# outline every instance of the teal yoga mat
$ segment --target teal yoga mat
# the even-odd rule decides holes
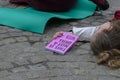
[[[26,9],[20,8],[0,8],[0,24],[5,25],[16,28],[29,31],[37,33],[42,33],[40,34],[44,33],[44,30],[46,25],[49,19],[50,20],[52,18],[68,19],[82,19],[89,16],[93,14],[96,8],[96,5],[91,2],[92,1],[86,0],[78,0],[78,2],[74,7],[74,8],[69,11],[65,12],[48,12],[38,11],[31,8],[24,8]]]

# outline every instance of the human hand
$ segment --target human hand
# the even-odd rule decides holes
[[[62,36],[64,32],[62,31],[58,32],[57,31],[53,37],[53,39],[58,38],[56,37],[61,37]],[[71,32],[66,32],[71,34],[73,33]]]
[[[64,32],[62,31],[58,32],[57,31],[53,37],[53,39],[54,39],[63,35]]]

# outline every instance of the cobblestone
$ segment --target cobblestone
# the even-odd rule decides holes
[[[45,45],[49,42],[54,34],[59,31],[67,31],[71,29],[73,25],[74,26],[82,27],[87,26],[96,26],[101,24],[111,19],[112,18],[115,11],[116,10],[120,9],[119,5],[120,1],[118,0],[109,0],[110,4],[110,8],[107,10],[102,12],[102,14],[98,13],[97,11],[94,15],[84,19],[80,20],[61,20],[57,19],[55,20],[51,20],[47,25],[45,30],[45,34],[38,34],[13,28],[8,27],[6,26],[0,25],[0,75],[0,80],[120,80],[120,69],[112,69],[102,65],[97,65],[96,62],[96,58],[92,53],[91,49],[90,48],[90,43],[80,43],[82,42],[77,43],[72,47],[70,51],[68,51],[65,55],[61,55],[57,54],[45,49]],[[28,7],[26,6],[11,4],[9,2],[9,0],[0,0],[0,7],[9,7],[13,8],[17,7],[22,8]]]

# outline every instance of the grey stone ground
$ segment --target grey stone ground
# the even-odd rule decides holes
[[[111,69],[105,66],[95,64],[96,58],[96,57],[92,55],[92,53],[89,46],[89,43],[78,43],[65,55],[58,55],[44,49],[45,45],[51,40],[51,38],[55,32],[62,30],[64,31],[68,31],[68,29],[72,28],[73,25],[78,26],[92,26],[101,24],[111,19],[113,16],[115,10],[120,9],[120,0],[109,0],[111,8],[103,12],[103,15],[96,14],[96,15],[87,18],[82,20],[71,20],[73,21],[66,20],[68,21],[62,20],[64,21],[57,20],[49,21],[51,22],[47,24],[47,27],[45,31],[45,34],[42,35],[29,32],[16,29],[7,27],[8,26],[0,26],[0,80],[120,80],[120,69]],[[8,0],[0,0],[0,6],[3,7],[24,7],[22,6],[10,4]]]

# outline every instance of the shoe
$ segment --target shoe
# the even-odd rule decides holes
[[[97,5],[97,9],[95,10],[107,10],[109,8],[109,4],[107,0],[89,0],[91,1]]]
[[[116,12],[115,10],[114,17],[111,21],[120,20],[120,10],[117,10]]]

